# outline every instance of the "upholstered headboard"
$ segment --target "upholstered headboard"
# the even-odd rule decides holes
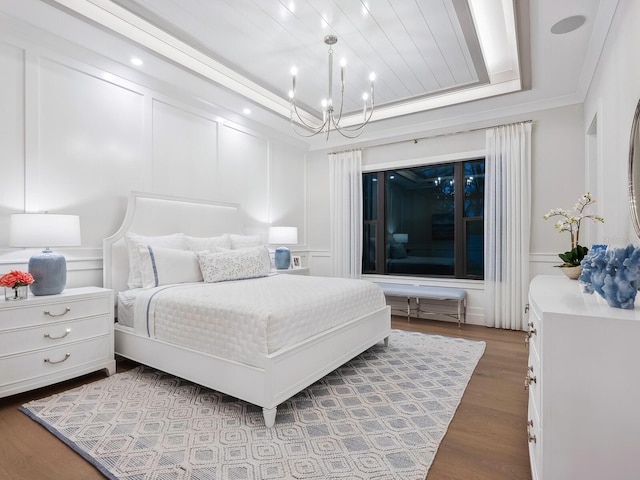
[[[115,234],[103,240],[103,285],[118,292],[126,290],[129,266],[125,236],[127,232],[145,235],[165,235],[181,232],[191,236],[204,237],[220,235],[224,233],[242,233],[242,225],[239,204],[221,203],[131,191],[124,220]]]

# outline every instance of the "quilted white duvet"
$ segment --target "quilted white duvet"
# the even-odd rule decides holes
[[[371,282],[360,280],[292,275],[274,275],[260,278],[214,283],[202,283],[165,286],[139,291],[135,299],[135,330],[144,335],[209,354],[262,368],[266,356],[294,345],[321,332],[385,307],[385,297],[380,288]]]

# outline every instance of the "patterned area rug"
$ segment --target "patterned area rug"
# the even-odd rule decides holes
[[[470,378],[486,346],[482,342],[393,330],[388,348],[381,342],[279,406],[275,428],[265,429],[260,408],[147,367],[139,367],[69,391],[23,405],[21,410],[53,433],[98,468],[108,479],[163,480],[335,479],[424,480]]]

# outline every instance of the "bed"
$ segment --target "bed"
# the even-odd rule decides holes
[[[261,407],[266,428],[275,424],[278,405],[378,342],[387,342],[391,330],[390,311],[378,286],[363,280],[334,279],[293,275],[268,275],[258,278],[210,282],[161,283],[149,284],[146,288],[130,287],[128,235],[151,237],[182,235],[202,239],[231,234],[240,239],[250,237],[243,235],[242,222],[243,214],[238,205],[203,201],[137,192],[131,192],[125,217],[116,233],[103,241],[104,286],[116,292],[118,319],[115,326],[115,351],[118,355],[186,379]],[[283,318],[288,316],[298,319],[302,322],[289,326]],[[345,318],[322,326],[321,319],[326,318],[334,320],[338,315]],[[160,262],[163,248],[154,248]],[[325,288],[329,288],[326,299],[319,293]],[[245,299],[233,306],[234,298]],[[235,312],[240,303],[246,310]],[[262,315],[269,323],[251,315]],[[212,325],[202,325],[202,321],[212,321]],[[336,304],[335,296],[344,295]],[[218,310],[208,312],[207,305]],[[189,322],[184,328],[179,322]]]

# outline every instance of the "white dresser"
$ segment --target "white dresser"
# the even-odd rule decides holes
[[[65,289],[61,294],[46,296],[32,296],[20,301],[0,301],[0,398],[54,383],[104,368],[109,375],[115,373],[114,340],[114,310],[113,291],[95,287]]]
[[[581,294],[579,283],[563,276],[544,275],[535,277],[530,286],[529,301],[529,370],[524,382],[529,388],[528,432],[530,456],[533,480],[640,480],[640,294],[636,301],[636,310],[624,310],[609,307],[598,295]]]

